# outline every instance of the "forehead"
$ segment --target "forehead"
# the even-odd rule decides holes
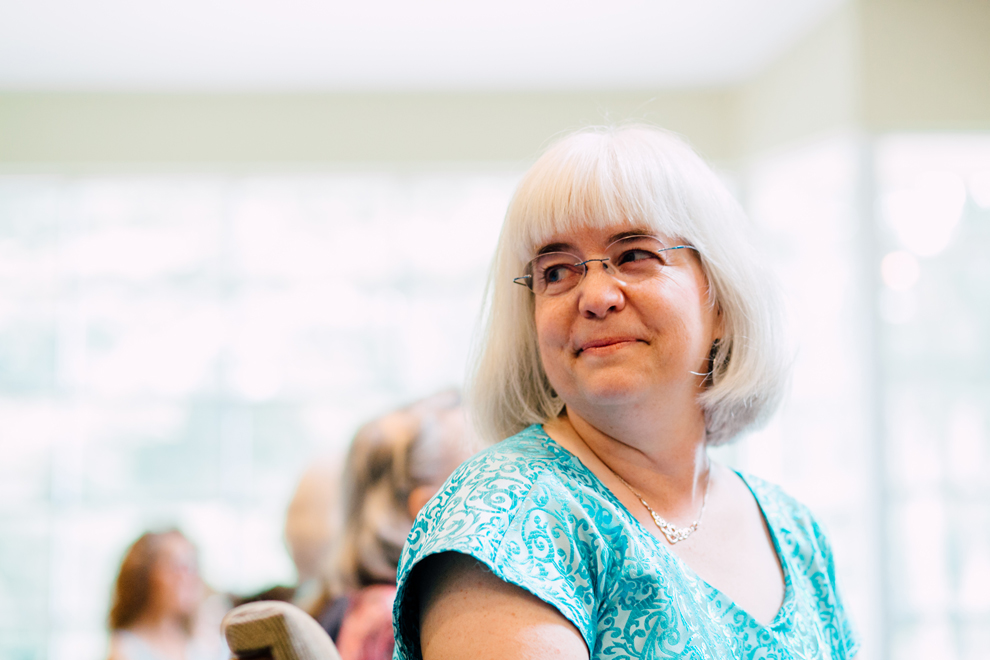
[[[175,534],[169,534],[163,541],[162,546],[161,557],[168,560],[184,559],[196,556],[196,551],[192,543],[183,537]]]
[[[553,246],[565,246],[578,249],[603,248],[614,241],[629,235],[641,235],[654,236],[666,243],[674,236],[674,227],[662,226],[666,223],[620,219],[612,221],[600,221],[574,220],[550,224],[530,233],[524,242],[525,246],[521,257],[528,258]]]
[[[613,243],[629,236],[653,236],[666,243],[665,237],[659,234],[651,227],[647,225],[640,225],[629,222],[615,225],[598,227],[578,227],[568,231],[552,233],[541,242],[535,246],[537,252],[543,252],[558,247],[566,247],[578,249],[593,248],[604,248]]]

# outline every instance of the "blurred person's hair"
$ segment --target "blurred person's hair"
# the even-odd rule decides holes
[[[487,286],[485,328],[474,362],[469,395],[471,415],[483,439],[493,443],[559,414],[563,406],[544,372],[538,348],[534,317],[534,296],[513,282],[547,240],[582,227],[607,228],[626,223],[696,248],[709,288],[709,303],[721,317],[723,336],[713,346],[708,386],[699,399],[705,418],[708,444],[719,445],[766,420],[778,406],[787,382],[791,360],[784,338],[782,313],[776,281],[762,262],[751,240],[753,226],[720,179],[685,142],[667,131],[636,125],[623,127],[589,128],[564,137],[543,154],[523,177],[508,208]]]
[[[287,509],[284,528],[284,538],[291,558],[296,567],[299,588],[306,592],[307,585],[321,578],[326,556],[332,550],[335,539],[339,536],[340,520],[340,474],[342,461],[340,456],[323,456],[313,461],[302,474]]]
[[[342,489],[343,532],[331,564],[328,589],[334,596],[374,584],[394,584],[402,548],[411,528],[413,515],[409,510],[410,496],[417,487],[439,487],[460,460],[468,456],[474,446],[468,435],[459,393],[452,390],[434,395],[366,424],[355,435],[344,466]]]
[[[178,529],[172,528],[157,532],[145,532],[127,550],[122,561],[113,589],[112,602],[108,618],[110,631],[126,630],[135,623],[145,611],[152,598],[152,574],[156,564],[161,557],[166,540],[171,537],[178,537],[189,541]],[[194,621],[191,616],[182,616],[182,628],[191,635]]]

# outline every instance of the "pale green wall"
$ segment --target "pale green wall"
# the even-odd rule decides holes
[[[0,94],[0,162],[12,165],[57,163],[72,167],[113,164],[256,164],[490,162],[522,163],[536,156],[554,135],[586,125],[636,120],[660,124],[687,136],[698,149],[714,160],[724,160],[733,150],[730,92],[689,91],[660,93],[482,94],[118,95],[100,94]]]
[[[788,52],[735,92],[735,128],[739,154],[749,155],[818,133],[857,125],[860,109],[857,86],[860,34],[855,5],[848,4],[841,7]]]
[[[861,0],[846,3],[788,52],[736,91],[736,143],[739,154],[745,156],[828,131],[851,129],[874,133],[909,131],[990,130],[990,3],[986,0]]]
[[[864,125],[874,131],[903,130],[990,130],[990,0],[864,0],[862,4],[863,42],[863,93]]]
[[[38,167],[68,170],[95,167],[228,167],[495,162],[521,167],[556,135],[581,126],[632,120],[659,124],[685,135],[707,158],[728,165],[760,151],[835,129],[894,130],[990,130],[990,3],[986,0],[849,0],[785,54],[745,84],[720,90],[645,91],[588,93],[488,93],[172,95],[106,94],[0,94],[0,166],[7,170]]]

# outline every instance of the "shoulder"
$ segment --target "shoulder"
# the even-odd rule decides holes
[[[570,489],[577,471],[573,457],[550,440],[539,426],[534,425],[478,454],[460,466],[416,518],[409,535],[405,555],[421,557],[438,551],[457,550],[483,559],[495,554],[499,543],[517,515],[553,499],[557,501],[571,501]]]
[[[588,656],[588,647],[580,631],[554,607],[528,591],[498,578],[471,558],[453,552],[426,559],[437,579],[425,584],[420,600],[420,648],[431,656],[490,658],[513,657],[566,658],[572,660]]]
[[[483,452],[461,466],[417,517],[404,548],[398,575],[399,590],[394,610],[398,649],[413,653],[419,642],[415,605],[418,580],[416,566],[429,556],[452,552],[472,557],[499,580],[522,588],[557,609],[587,637],[591,632],[592,611],[600,589],[600,577],[610,563],[609,546],[601,537],[610,533],[602,525],[618,523],[592,474],[574,457],[551,440],[539,426],[533,426]]]
[[[834,572],[832,550],[824,528],[810,508],[786,492],[779,486],[750,475],[740,475],[752,491],[783,554],[801,565],[819,567],[831,576]]]
[[[773,531],[787,533],[800,533],[809,535],[813,537],[825,537],[820,524],[810,509],[779,486],[752,475],[739,473],[744,482],[751,490]]]
[[[452,474],[447,484],[461,484],[482,479],[487,480],[498,479],[501,486],[508,488],[530,485],[547,473],[553,473],[566,469],[572,456],[549,438],[541,425],[533,425],[516,434],[485,449],[466,461]]]
[[[110,636],[108,648],[108,660],[127,660],[127,653],[121,648],[123,641],[121,637],[121,631],[113,631]]]
[[[129,630],[121,629],[115,631],[111,634],[108,655],[110,660],[147,660],[154,657],[149,646],[136,634]]]
[[[836,657],[854,657],[859,647],[858,636],[846,610],[837,581],[833,551],[824,528],[809,508],[785,492],[780,487],[749,475],[741,475],[750,487],[762,509],[779,550],[781,560],[787,565],[788,576],[795,591],[802,593],[801,601],[813,608],[829,638],[829,642],[836,651]]]

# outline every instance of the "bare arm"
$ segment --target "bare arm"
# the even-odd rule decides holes
[[[578,629],[556,609],[520,587],[504,582],[473,558],[456,553],[445,553],[426,559],[417,570],[420,588],[420,605],[421,649],[424,660],[524,660],[535,659],[587,660],[590,653]]]

